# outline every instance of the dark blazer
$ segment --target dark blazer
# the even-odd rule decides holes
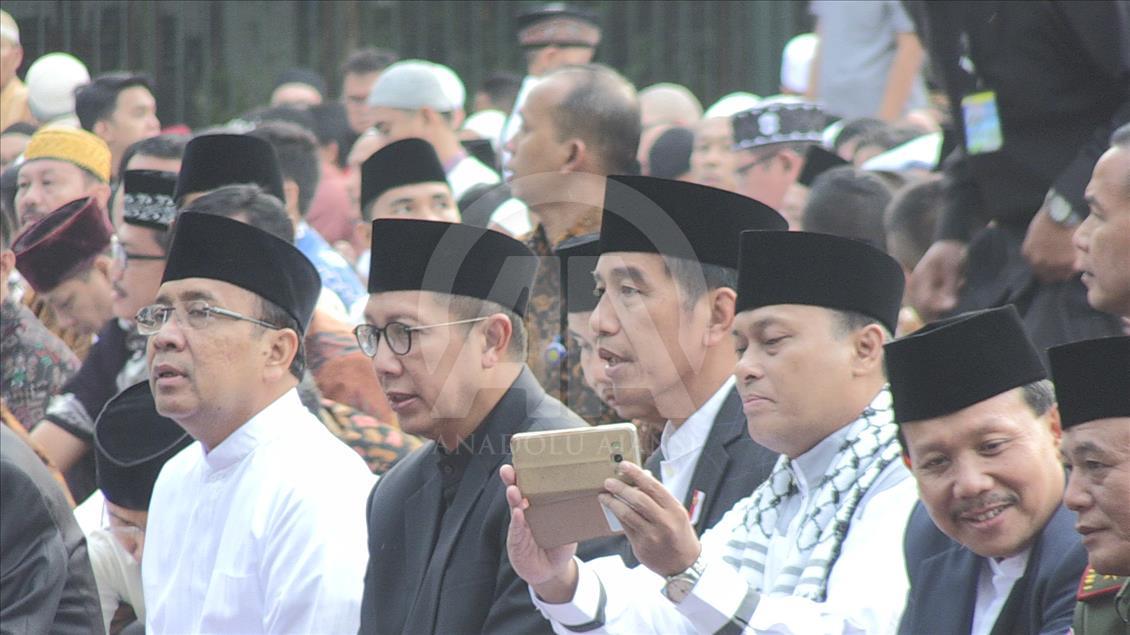
[[[362,600],[360,633],[551,633],[550,625],[532,605],[526,583],[515,574],[508,561],[506,542],[509,523],[509,509],[498,473],[500,465],[510,462],[509,437],[518,432],[572,428],[586,425],[581,419],[545,393],[528,368],[524,370],[474,434],[475,453],[470,460],[451,505],[441,517],[442,489],[435,442],[430,442],[405,458],[377,482],[368,503],[369,559]]]
[[[683,503],[688,509],[695,489],[704,493],[702,509],[695,524],[696,533],[700,536],[717,522],[738,501],[750,495],[770,474],[780,455],[752,441],[736,388],[730,391],[717,414],[693,474],[689,488]],[[664,458],[661,449],[657,449],[646,462],[647,469],[660,480],[660,463]]]
[[[967,635],[971,629],[976,600],[977,582],[983,559],[938,531],[920,501],[913,512],[907,528],[905,551],[911,588],[899,630],[901,634]],[[992,629],[993,635],[1011,635],[1065,632],[1071,627],[1078,583],[1087,562],[1087,555],[1074,528],[1075,515],[1061,505],[1034,542],[1024,574],[1015,584]]]
[[[105,632],[97,590],[87,551],[85,539],[75,520],[61,487],[31,448],[5,425],[0,424],[0,545],[0,624],[4,633],[92,634]]]

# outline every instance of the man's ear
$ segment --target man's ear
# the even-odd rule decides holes
[[[484,368],[492,368],[508,360],[508,350],[513,333],[513,328],[508,317],[500,312],[491,315],[483,322],[484,346],[482,356],[482,364]]]
[[[0,284],[7,284],[8,278],[15,266],[15,257],[14,252],[10,249],[0,249]]]
[[[283,182],[283,191],[285,199],[283,202],[289,215],[291,216],[293,222],[297,223],[301,218],[295,218],[298,212],[299,206],[298,202],[300,189],[296,181],[290,178],[286,178]]]
[[[111,257],[104,254],[98,254],[92,262],[92,269],[99,272],[109,280],[110,278],[110,270],[112,265],[112,261]]]
[[[883,346],[886,340],[883,330],[877,323],[872,323],[852,333],[853,347],[853,353],[852,357],[854,370],[857,375],[867,375],[883,365]]]
[[[298,351],[299,334],[290,329],[268,330],[267,350],[265,355],[264,378],[268,381],[277,381],[286,375],[290,374],[290,366]]]
[[[565,163],[562,166],[561,171],[570,173],[584,171],[581,169],[587,159],[587,146],[585,142],[578,138],[573,138],[568,141],[568,156]]]
[[[97,136],[108,142],[113,139],[108,139],[108,135],[110,134],[110,127],[108,121],[104,119],[99,119],[94,125],[91,132]]]
[[[710,303],[710,320],[706,338],[706,345],[710,347],[724,342],[729,347],[732,337],[736,303],[736,293],[733,289],[726,287],[720,287],[707,293]]]
[[[1046,419],[1049,430],[1055,440],[1057,448],[1062,440],[1062,436],[1063,432],[1060,412],[1057,403],[1051,406],[1044,416]]]

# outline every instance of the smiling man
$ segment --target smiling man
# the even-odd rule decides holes
[[[1080,584],[1073,628],[1075,633],[1113,633],[1130,628],[1130,495],[1130,389],[1130,336],[1082,341],[1050,349],[1049,353],[1064,430],[1062,453],[1071,469],[1064,503],[1078,515],[1076,528],[1081,534],[1091,563]]]
[[[906,587],[903,557],[897,547],[915,500],[914,486],[901,462],[883,367],[883,342],[896,323],[903,285],[901,269],[893,259],[863,243],[831,236],[799,232],[751,231],[742,233],[734,335],[739,356],[734,372],[751,438],[783,454],[770,477],[698,539],[683,507],[650,474],[627,462],[621,474],[630,482],[608,479],[601,499],[619,519],[643,566],[629,569],[611,557],[583,564],[574,558],[571,544],[544,551],[535,544],[524,517],[526,506],[509,467],[502,470],[512,515],[509,543],[511,559],[557,632],[698,633],[702,632],[843,633],[887,633],[897,625]]]
[[[923,499],[908,525],[905,548],[911,585],[900,633],[943,632],[981,634],[1060,633],[1070,628],[1076,585],[1087,561],[1068,510],[1061,505],[1065,481],[1058,453],[1060,418],[1046,373],[1014,307],[1008,306],[935,322],[885,347],[896,415],[907,458]]]
[[[156,302],[142,309],[135,320],[141,333],[149,335],[147,354],[150,383],[158,413],[175,421],[197,441],[166,462],[152,492],[142,567],[147,633],[272,633],[353,632],[357,627],[364,566],[364,500],[374,480],[361,457],[330,434],[300,400],[296,388],[305,364],[301,343],[321,287],[315,268],[292,244],[238,220],[188,210],[180,215]]]
[[[355,330],[360,347],[373,358],[374,368],[403,430],[432,440],[381,477],[369,500],[369,560],[361,618],[361,633],[547,632],[549,627],[532,608],[525,584],[512,570],[506,552],[507,508],[502,484],[494,477],[500,465],[510,460],[509,437],[514,433],[580,427],[584,422],[545,392],[525,365],[526,335],[523,320],[538,259],[520,242],[497,232],[464,225],[421,220],[381,219],[373,222],[369,298],[364,323]]]

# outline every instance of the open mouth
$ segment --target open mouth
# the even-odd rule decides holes
[[[976,525],[988,523],[1001,515],[1003,512],[1012,507],[1012,503],[1002,503],[991,507],[979,509],[972,512],[963,513],[960,517],[962,521]]]
[[[417,397],[412,394],[394,391],[385,393],[388,400],[391,408],[395,411],[399,411],[408,407],[417,401]]]

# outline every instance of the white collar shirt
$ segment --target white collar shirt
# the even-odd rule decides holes
[[[732,374],[715,393],[696,411],[677,428],[668,420],[663,431],[660,442],[660,448],[663,458],[660,462],[660,471],[661,481],[676,500],[682,502],[686,500],[693,475],[718,413],[734,385],[735,381]]]
[[[971,635],[988,635],[992,630],[1017,580],[1023,576],[1031,550],[1027,549],[1020,554],[997,561],[993,558],[984,558],[979,575]]]

